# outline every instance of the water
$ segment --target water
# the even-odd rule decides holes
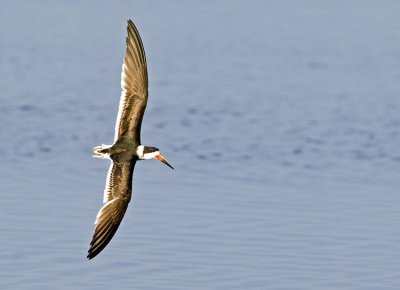
[[[400,289],[400,247],[399,212],[400,144],[400,66],[399,3],[394,0],[379,4],[372,1],[251,1],[229,1],[188,3],[177,1],[132,2],[66,1],[6,1],[0,4],[0,89],[0,136],[1,178],[0,229],[2,235],[0,253],[0,285],[2,289],[361,289]],[[142,35],[149,64],[150,98],[142,130],[144,144],[157,146],[177,170],[173,171],[155,161],[139,163],[135,171],[133,199],[121,226],[113,240],[99,256],[89,262],[85,257],[94,227],[93,223],[101,202],[108,162],[90,157],[92,146],[112,141],[120,90],[119,81],[124,49],[125,25],[128,18],[133,19]]]

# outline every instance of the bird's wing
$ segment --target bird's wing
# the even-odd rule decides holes
[[[144,48],[138,31],[132,21],[128,20],[125,61],[122,66],[121,81],[122,90],[118,114],[115,131],[115,142],[122,138],[140,144],[140,133],[141,125],[148,98],[148,79],[146,59]]]
[[[88,258],[92,259],[102,251],[111,240],[118,228],[124,216],[131,198],[132,186],[132,177],[134,168],[136,161],[126,162],[119,163],[113,162],[110,167],[107,178],[106,185],[104,192],[104,204],[98,213],[95,223],[95,229],[88,253]]]

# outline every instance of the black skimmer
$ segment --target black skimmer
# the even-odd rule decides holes
[[[128,20],[126,44],[126,52],[124,62],[122,66],[121,81],[122,91],[115,131],[114,145],[102,145],[98,146],[93,149],[93,157],[110,159],[111,163],[108,173],[104,193],[103,206],[98,213],[95,223],[95,231],[88,252],[87,258],[92,259],[102,251],[111,240],[118,228],[124,216],[131,198],[132,188],[132,178],[135,165],[137,160],[146,160],[155,158],[164,163],[171,168],[174,169],[161,154],[158,148],[141,145],[140,136],[141,125],[148,98],[148,79],[146,59],[143,45],[137,29],[131,20]]]

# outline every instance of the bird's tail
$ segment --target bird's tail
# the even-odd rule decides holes
[[[97,146],[93,148],[92,155],[92,156],[96,158],[100,158],[102,159],[106,158],[110,159],[110,154],[109,154],[111,146],[113,145],[107,145],[103,144],[98,146]]]

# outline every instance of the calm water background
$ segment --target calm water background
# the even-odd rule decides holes
[[[25,1],[2,1],[0,5],[0,177],[0,289],[393,289],[400,289],[400,1]],[[134,179],[134,196],[121,227],[108,247],[91,262],[85,258],[92,233],[95,216],[101,205],[108,161],[91,158],[91,147],[112,142],[120,89],[120,75],[128,18],[132,18],[142,35],[148,59],[150,84],[150,98],[142,130],[144,144],[157,146],[176,168],[174,172],[154,160],[137,164]]]

